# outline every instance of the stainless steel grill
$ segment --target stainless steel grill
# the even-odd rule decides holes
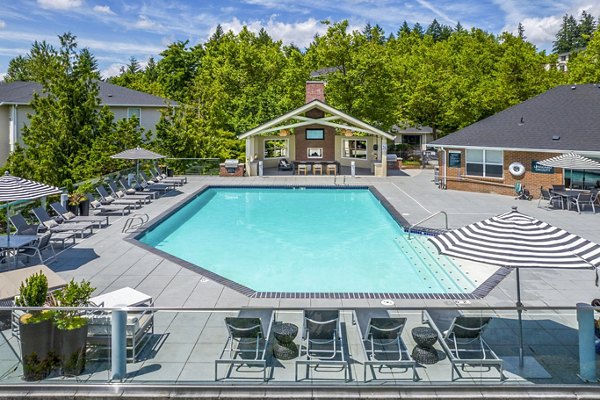
[[[228,173],[235,173],[239,165],[239,161],[236,159],[226,159],[224,163],[224,167],[225,167]]]

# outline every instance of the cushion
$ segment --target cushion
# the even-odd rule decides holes
[[[117,191],[116,194],[116,196],[120,198],[120,197],[124,197],[126,195],[121,191]]]
[[[73,212],[69,211],[63,215],[66,220],[70,220],[76,217],[76,216]]]
[[[115,199],[111,196],[107,196],[103,199],[104,201],[105,202],[109,204],[115,201]]]
[[[136,192],[136,190],[134,189],[128,189],[124,192],[127,194],[135,194]]]
[[[90,203],[90,204],[92,208],[100,208],[101,206],[101,202],[97,201],[99,200],[95,200]]]
[[[59,225],[55,220],[48,220],[43,222],[43,225],[50,229]]]

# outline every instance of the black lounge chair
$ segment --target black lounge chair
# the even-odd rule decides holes
[[[64,223],[60,224],[49,215],[44,208],[38,207],[31,210],[31,211],[42,225],[43,225],[53,233],[58,232],[75,232],[79,233],[81,238],[83,238],[85,234],[85,231],[89,229],[91,235],[93,232],[93,224],[82,222],[73,222],[65,221]]]
[[[97,212],[97,214],[105,214],[120,213],[123,217],[127,213],[128,215],[131,211],[131,207],[128,205],[102,205],[100,201],[96,200],[92,194],[88,193],[86,195],[90,203],[90,209],[91,209]]]
[[[304,310],[303,326],[302,329],[302,339],[299,354],[302,359],[298,359],[295,364],[295,378],[298,382],[298,370],[300,365],[306,365],[307,369],[307,377],[310,366],[338,366],[342,368],[344,372],[344,379],[348,381],[348,361],[346,360],[345,345],[341,332],[341,324],[339,310],[322,309]]]
[[[139,200],[145,203],[150,203],[154,195],[149,193],[135,193],[131,194],[124,191],[120,190],[114,181],[108,179],[107,183],[112,193],[112,196],[117,199],[122,199]]]
[[[166,183],[162,183],[156,182],[148,177],[143,171],[140,171],[140,176],[142,179],[142,181],[138,181],[139,185],[143,187],[144,189],[144,182],[150,189],[151,190],[169,190],[174,189],[178,185],[175,183],[170,182]]]
[[[187,178],[185,177],[168,177],[164,174],[162,174],[156,170],[151,168],[150,172],[152,176],[152,180],[157,183],[164,183],[168,184],[173,183],[179,186],[183,186],[187,182]]]
[[[16,234],[19,235],[38,235],[38,233],[40,226],[39,224],[29,224],[21,214],[17,214],[10,217],[10,221],[17,231]],[[63,231],[65,232],[54,232],[50,240],[53,242],[60,242],[62,247],[65,248],[65,241],[72,240],[72,243],[74,246],[76,237],[76,232]]]
[[[257,366],[263,369],[263,380],[267,382],[267,350],[269,346],[269,339],[274,318],[274,313],[272,309],[244,309],[239,312],[238,317],[226,317],[225,322],[228,332],[228,336],[227,341],[219,359],[215,361],[215,381],[219,380],[218,371],[218,366],[224,364],[229,366],[229,374],[233,366],[237,366],[236,371],[245,365],[249,367]]]
[[[95,188],[102,199],[102,203],[113,205],[126,205],[131,206],[135,208],[141,208],[143,200],[139,199],[116,199],[110,195],[106,190],[103,185],[100,185]]]
[[[503,360],[496,355],[482,337],[492,318],[487,316],[467,316],[458,311],[450,310],[423,310],[423,322],[427,322],[437,333],[439,342],[450,360],[452,368],[452,380],[455,380],[454,375],[455,371],[461,374],[456,365],[461,365],[461,370],[466,371],[466,366],[488,370],[495,366],[499,371],[501,380],[505,379],[503,372]]]
[[[160,193],[160,191],[158,191],[144,190],[140,185],[139,190],[132,186],[128,184],[126,180],[122,177],[119,179],[119,183],[126,193],[135,194],[146,194],[151,195],[153,199],[156,199]]]
[[[293,169],[293,165],[286,159],[280,159],[278,165],[278,170],[283,171],[292,171]]]
[[[418,378],[416,371],[416,363],[412,358],[401,336],[406,323],[406,318],[397,318],[391,317],[388,311],[383,309],[356,309],[354,312],[354,322],[357,324],[365,359],[364,366],[364,374],[363,379],[367,383],[367,370],[371,370],[372,380],[377,379],[375,373],[374,367],[378,366],[380,372],[383,367],[394,368],[404,368],[407,370],[412,370],[412,380],[416,381]]]
[[[109,221],[108,216],[104,217],[100,216],[81,216],[75,215],[71,213],[59,202],[54,202],[50,206],[64,221],[71,222],[85,222],[97,225],[98,228],[101,228],[103,222],[108,227]]]

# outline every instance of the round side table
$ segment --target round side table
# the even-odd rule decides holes
[[[412,329],[412,336],[417,346],[413,349],[412,358],[417,362],[423,364],[434,364],[438,362],[439,358],[437,350],[433,346],[437,340],[437,333],[434,329],[427,327],[417,327]]]
[[[273,344],[273,354],[275,358],[282,360],[289,360],[298,356],[298,347],[293,341],[296,337],[298,333],[298,328],[295,324],[278,322],[274,324],[272,329],[275,340]]]

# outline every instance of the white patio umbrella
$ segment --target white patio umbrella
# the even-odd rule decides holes
[[[135,148],[126,150],[111,156],[111,158],[118,159],[123,159],[136,160],[136,183],[139,178],[139,160],[154,160],[164,158],[167,156],[162,155],[140,147]]]
[[[21,200],[31,200],[50,195],[62,193],[60,189],[56,187],[17,177],[10,175],[7,170],[4,175],[0,177],[0,202],[6,202],[7,214],[7,240],[10,244],[10,233],[9,208],[10,202]]]
[[[600,266],[600,245],[521,213],[513,206],[513,211],[429,238],[440,253],[459,258],[516,269],[518,318],[520,339],[519,360],[520,366],[523,366],[523,336],[520,279],[520,268],[549,268],[592,269]],[[596,270],[596,285],[598,282],[598,274]]]
[[[588,158],[575,153],[567,153],[540,161],[539,160],[538,164],[549,167],[553,167],[571,170],[571,176],[570,185],[572,188],[572,170],[584,170],[584,184],[585,182],[585,170],[600,170],[600,163]]]

